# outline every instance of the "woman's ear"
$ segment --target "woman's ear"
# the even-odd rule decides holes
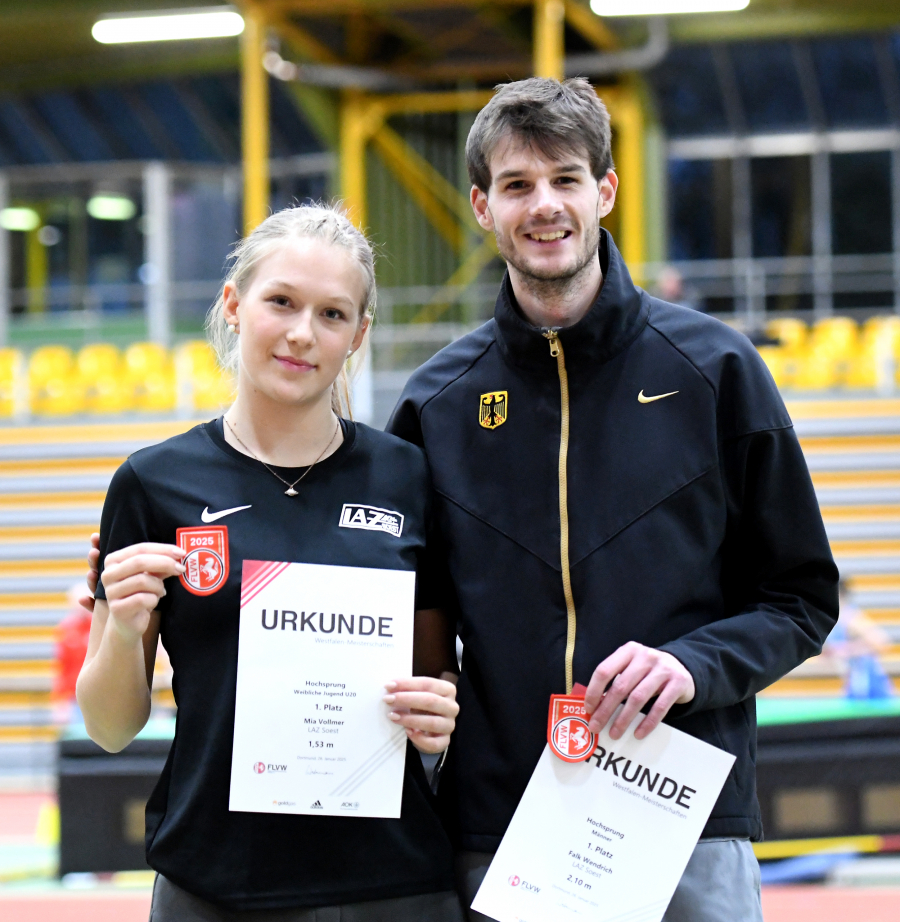
[[[361,319],[356,333],[351,344],[350,351],[352,353],[359,349],[371,324],[371,316],[365,313]]]
[[[225,283],[223,290],[223,314],[226,324],[230,327],[235,328],[239,325],[238,311],[239,303],[235,284],[231,280]]]

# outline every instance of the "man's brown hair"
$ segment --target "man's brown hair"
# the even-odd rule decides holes
[[[585,78],[573,78],[562,81],[546,78],[535,77],[498,86],[492,99],[478,114],[469,133],[466,145],[466,164],[471,183],[485,193],[491,184],[490,159],[500,142],[511,137],[555,160],[572,153],[584,155],[589,161],[592,174],[599,182],[613,166],[610,121],[606,107]]]

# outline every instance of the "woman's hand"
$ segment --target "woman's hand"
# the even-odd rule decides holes
[[[186,553],[177,546],[147,542],[130,546],[109,554],[105,559],[104,571],[101,578],[106,594],[110,616],[118,633],[124,640],[139,640],[147,630],[152,612],[166,593],[163,583],[163,579],[185,573],[182,561]]]
[[[386,686],[388,693],[383,699],[392,709],[389,715],[390,719],[406,729],[407,736],[418,750],[425,753],[439,753],[446,749],[455,726],[455,719],[459,710],[456,700],[456,687],[453,682],[423,676],[389,682]]]
[[[99,580],[99,545],[100,537],[98,533],[93,533],[90,540],[91,544],[88,554],[88,572],[86,576],[86,581],[90,594],[79,599],[79,604],[88,611],[93,612],[95,603],[94,597]]]

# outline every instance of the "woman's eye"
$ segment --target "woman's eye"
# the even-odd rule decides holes
[[[327,308],[324,312],[325,317],[330,320],[341,320],[345,317],[344,313],[340,310],[336,308]]]
[[[271,297],[270,296],[269,301],[280,306],[289,306],[291,301],[285,296],[275,295]]]

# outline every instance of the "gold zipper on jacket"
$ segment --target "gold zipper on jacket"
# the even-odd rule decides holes
[[[568,380],[563,349],[556,330],[547,330],[543,334],[549,342],[551,356],[556,359],[560,385],[561,413],[560,441],[558,470],[561,568],[564,594],[567,612],[567,639],[565,657],[566,693],[570,694],[573,687],[573,663],[576,634],[576,612],[571,584],[569,561],[569,530],[567,500],[567,460],[569,436],[569,397]]]

